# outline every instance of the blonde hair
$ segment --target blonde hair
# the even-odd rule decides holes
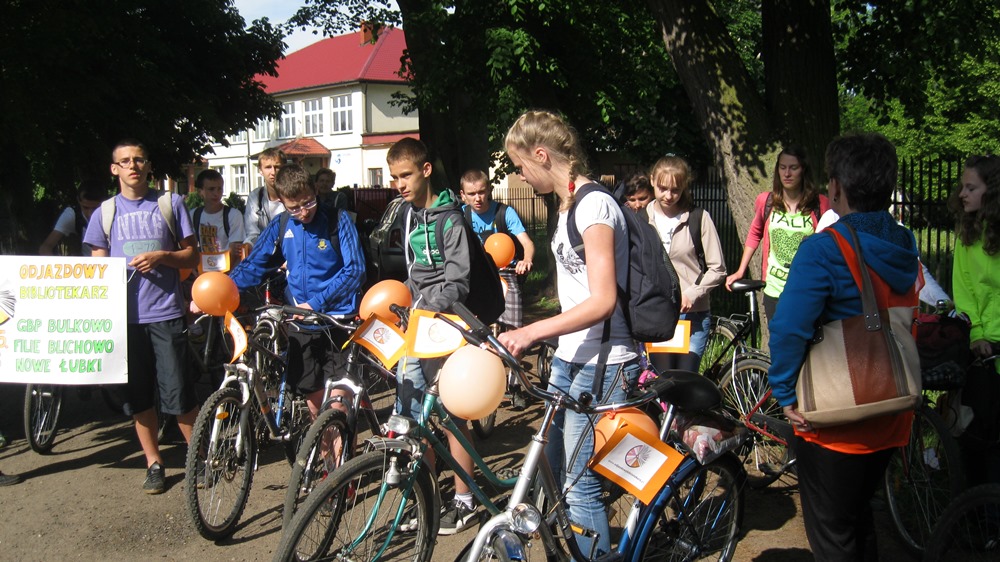
[[[522,114],[510,128],[505,138],[505,148],[509,151],[513,149],[529,152],[534,148],[540,146],[546,149],[553,160],[568,163],[570,180],[575,181],[578,176],[587,174],[586,156],[581,146],[577,131],[560,116],[548,111],[540,110],[530,110]],[[571,192],[561,205],[561,209],[568,209],[573,204],[573,196]]]
[[[655,187],[664,176],[671,176],[679,186],[683,188],[680,200],[682,210],[690,210],[694,205],[694,200],[690,188],[690,184],[694,178],[689,164],[683,158],[675,156],[663,156],[651,168],[649,174],[650,183],[653,187],[655,197]]]

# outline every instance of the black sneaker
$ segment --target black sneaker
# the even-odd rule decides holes
[[[476,515],[476,510],[475,506],[469,507],[459,500],[455,499],[450,506],[445,506],[442,510],[442,516],[440,522],[439,535],[447,536],[456,534],[462,530],[472,525]]]
[[[165,490],[165,471],[160,463],[154,462],[147,470],[146,478],[143,485],[143,491],[147,494],[162,494]]]
[[[0,486],[9,486],[17,484],[23,481],[21,475],[4,474],[0,471]]]

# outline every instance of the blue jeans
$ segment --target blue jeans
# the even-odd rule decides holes
[[[706,346],[708,337],[711,327],[711,311],[683,313],[679,319],[691,321],[691,331],[689,352],[684,355],[673,353],[659,353],[651,354],[650,360],[659,373],[669,369],[681,369],[694,372],[699,372],[700,360]]]
[[[560,487],[572,486],[567,492],[570,520],[597,533],[596,553],[606,553],[610,551],[609,525],[605,508],[601,499],[602,477],[585,466],[594,454],[593,427],[590,417],[568,410],[559,410],[555,416],[545,453]],[[557,388],[577,399],[582,392],[592,392],[596,365],[569,363],[558,358],[553,358],[549,383],[549,390]],[[637,359],[626,363],[607,365],[604,377],[600,403],[622,402],[634,387],[640,373],[640,367]],[[583,553],[589,555],[595,539],[577,535],[577,543]]]

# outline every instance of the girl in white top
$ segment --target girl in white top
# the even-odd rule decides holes
[[[586,176],[585,157],[575,130],[557,115],[543,111],[530,111],[521,115],[508,132],[505,141],[507,153],[521,177],[539,194],[556,193],[562,202],[557,227],[551,245],[556,262],[558,296],[561,306],[561,314],[500,335],[500,341],[518,357],[536,342],[559,336],[559,343],[552,364],[549,384],[577,398],[583,392],[593,392],[603,402],[621,401],[639,374],[638,356],[617,301],[617,287],[626,283],[628,258],[628,231],[621,208],[610,195],[596,192],[582,200],[575,212],[575,221],[584,242],[586,264],[572,249],[566,226],[568,211],[573,205],[575,188],[593,181]],[[608,552],[610,548],[608,520],[601,498],[601,479],[585,466],[593,453],[593,432],[588,417],[561,409],[555,420],[547,451],[554,473],[571,483],[582,474],[567,495],[571,519],[584,528],[596,531],[597,539],[577,535],[577,545],[588,554],[595,539],[598,552]],[[610,319],[609,350],[603,379],[596,374],[605,323]],[[604,381],[600,389],[594,389],[595,378]]]

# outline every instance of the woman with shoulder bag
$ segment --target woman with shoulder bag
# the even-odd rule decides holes
[[[827,147],[826,160],[831,205],[842,218],[829,232],[804,239],[791,265],[787,283],[770,326],[771,367],[769,377],[775,396],[797,433],[791,444],[796,455],[803,515],[807,536],[816,560],[874,560],[878,559],[870,500],[882,478],[894,449],[908,442],[913,415],[912,409],[834,426],[815,427],[806,418],[796,386],[817,327],[841,320],[847,340],[847,320],[863,315],[860,270],[854,239],[858,241],[870,278],[866,293],[877,295],[878,309],[917,306],[918,254],[912,233],[898,224],[887,211],[897,176],[897,155],[891,143],[879,134],[838,137]],[[864,369],[869,375],[892,377],[892,365],[867,365]],[[814,375],[816,388],[824,385],[823,375]],[[857,338],[874,338],[861,332]]]

